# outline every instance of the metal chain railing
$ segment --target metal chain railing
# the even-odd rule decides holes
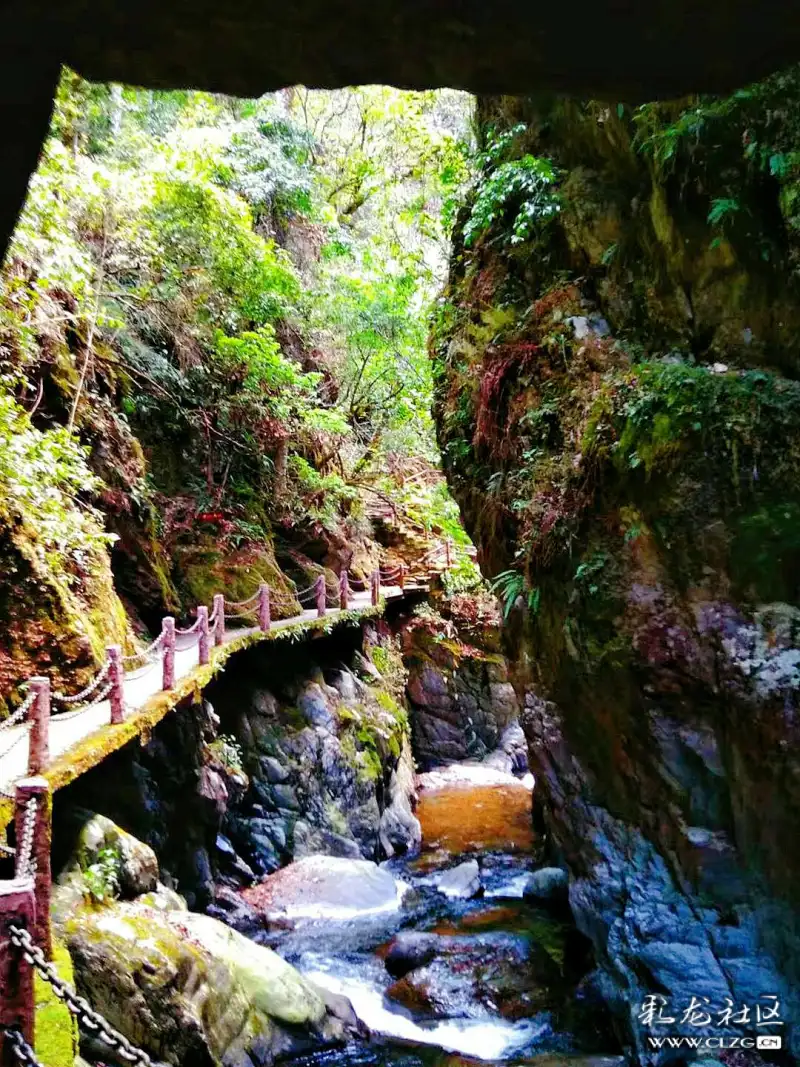
[[[6,1028],[4,1032],[6,1039],[11,1046],[11,1051],[18,1062],[29,1067],[42,1067],[33,1049],[27,1042],[20,1031],[15,1029]]]
[[[159,650],[164,640],[163,631],[149,646],[140,652],[125,656],[120,659],[124,666],[135,662],[139,660],[149,659],[153,654]]]
[[[239,608],[239,609],[248,607],[249,605],[254,604],[258,601],[260,594],[260,590],[259,590],[249,598],[241,602],[226,601],[226,607]]]
[[[36,691],[32,691],[25,699],[21,705],[7,718],[0,723],[0,731],[7,729],[21,722],[25,717],[28,711],[32,706],[36,699],[37,695]]]
[[[109,697],[113,687],[113,682],[109,682],[102,690],[94,695],[90,701],[78,708],[68,713],[59,714],[52,722],[56,724],[66,722],[87,712],[100,704]],[[135,675],[127,675],[127,677],[132,677]]]
[[[58,974],[53,964],[49,963],[41,949],[36,946],[28,930],[12,924],[9,928],[11,942],[21,951],[27,963],[36,968],[41,977],[52,985],[54,993],[77,1019],[80,1026],[117,1052],[123,1059],[132,1064],[139,1064],[143,1067],[152,1067],[152,1061],[147,1053],[133,1045],[125,1036],[115,1029],[97,1012],[93,1009],[86,999],[76,994]]]
[[[226,620],[231,619],[251,619],[258,614],[258,606],[256,605],[248,610],[230,611],[226,610],[230,607],[235,607],[237,606],[226,603],[224,617]]]
[[[200,612],[195,622],[187,628],[174,627],[169,631],[164,631],[143,650],[123,657],[114,646],[96,676],[79,692],[71,695],[61,691],[50,691],[51,702],[73,707],[70,711],[60,713],[51,720],[53,724],[67,721],[92,709],[110,697],[112,705],[112,721],[122,694],[115,695],[115,687],[123,684],[125,680],[137,681],[156,669],[162,659],[156,654],[167,647],[168,633],[175,634],[174,651],[184,653],[202,641],[201,625],[206,626],[215,643],[219,642],[221,597],[214,597],[214,613]],[[11,715],[0,723],[0,733],[20,724],[24,726],[5,749],[0,751],[0,759],[4,759],[18,746],[30,737],[33,724],[24,720],[36,703],[38,690],[34,688]],[[228,602],[223,609],[224,619],[249,621],[258,624],[260,614],[261,587],[249,599],[238,602]],[[304,609],[299,618],[316,605],[320,593],[318,579],[304,589],[296,590],[288,595]],[[356,596],[371,589],[373,577],[363,578],[349,575],[348,591]],[[341,603],[341,591],[339,587],[334,588],[325,583],[325,607],[338,608]],[[383,567],[381,576],[384,582],[392,581],[401,571],[401,566]],[[114,664],[124,668],[139,663],[143,665],[123,672],[118,669],[108,678]],[[0,796],[13,797],[5,782],[0,788]],[[427,554],[443,552],[443,546],[438,544]],[[276,603],[281,602],[281,595],[276,595]]]
[[[200,629],[201,621],[199,617],[193,625],[187,628],[181,628],[175,627],[176,643],[175,647],[176,651],[183,652],[187,651],[200,641]],[[217,617],[213,616],[209,619],[209,626],[213,627]],[[190,640],[179,643],[178,638],[189,638]]]
[[[52,700],[65,704],[75,704],[83,701],[94,692],[103,681],[107,675],[111,667],[111,661],[107,659],[103,666],[93,680],[82,690],[78,693],[73,695],[67,695],[61,692],[53,691],[51,695]]]
[[[37,813],[37,798],[33,796],[28,799],[25,808],[21,836],[16,852],[16,864],[15,877],[23,879],[35,875],[36,863],[33,851],[35,828]]]

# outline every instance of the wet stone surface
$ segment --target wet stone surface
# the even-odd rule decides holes
[[[310,885],[306,878],[302,906],[286,897],[298,875],[283,874],[283,918],[266,924],[256,937],[276,950],[318,986],[349,999],[360,1021],[371,1031],[371,1042],[312,1059],[332,1066],[361,1063],[416,1065],[482,1062],[535,1062],[541,1056],[551,1057],[543,1067],[614,1067],[615,1059],[592,1062],[590,1056],[617,1052],[603,1012],[584,1000],[578,984],[591,967],[585,942],[561,911],[523,896],[534,869],[530,785],[489,769],[466,766],[436,772],[420,778],[423,845],[420,856],[391,859],[369,872],[402,887],[394,901],[384,900],[382,908],[363,906],[331,872],[331,857],[317,857]],[[473,884],[468,895],[447,894],[441,887],[468,880]],[[277,899],[268,882],[259,888],[264,898]],[[340,910],[344,899],[354,906],[346,915]]]

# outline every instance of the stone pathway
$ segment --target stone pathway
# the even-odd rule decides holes
[[[107,699],[93,706],[52,715],[50,720],[49,749],[51,763],[91,735],[108,727],[110,720],[110,705]],[[29,725],[21,724],[0,732],[0,791],[9,794],[15,781],[26,776],[28,763]],[[125,696],[126,718],[143,708],[153,697],[162,692],[162,663],[159,655],[153,663],[125,675]],[[188,639],[179,637],[175,655],[175,681],[190,676],[198,667],[198,648],[196,643],[182,649],[179,643]],[[319,617],[315,609],[285,620],[273,621],[269,633],[305,622],[316,622]],[[223,644],[229,644],[246,636],[261,632],[255,627],[226,627]],[[371,607],[370,592],[352,593],[348,610],[365,610]],[[406,594],[396,585],[381,588],[381,596],[386,600],[398,599]],[[341,609],[328,608],[324,617],[334,619],[343,613]],[[423,586],[408,586],[404,592],[420,591]]]

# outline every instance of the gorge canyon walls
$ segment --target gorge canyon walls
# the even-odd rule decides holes
[[[487,577],[494,578],[507,615],[506,640],[537,786],[537,815],[553,855],[571,870],[571,908],[595,946],[605,990],[626,1040],[644,1063],[657,1059],[639,1015],[646,996],[657,995],[680,1016],[692,997],[710,1008],[781,1003],[783,1045],[791,1043],[800,976],[797,853],[789,846],[800,807],[797,748],[798,628],[800,389],[798,385],[796,165],[792,102],[798,95],[797,73],[791,71],[725,100],[703,99],[642,107],[544,98],[491,98],[479,102],[485,173],[456,227],[450,278],[432,341],[438,434],[448,478]]]

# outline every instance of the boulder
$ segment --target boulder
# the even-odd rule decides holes
[[[273,756],[264,756],[260,761],[260,765],[267,781],[271,784],[281,784],[286,782],[290,776],[290,772],[288,768]]]
[[[386,856],[390,858],[395,855],[403,855],[418,851],[421,844],[421,827],[419,821],[413,813],[407,798],[398,795],[381,815],[379,830],[380,843]]]
[[[63,930],[75,968],[77,987],[113,1025],[152,1056],[170,1064],[271,1063],[275,1058],[312,1045],[344,1040],[350,1031],[343,1005],[332,1013],[318,990],[275,953],[247,939],[214,918],[184,911],[161,911],[138,902],[119,902],[102,909],[80,909],[65,922]]]
[[[511,1019],[530,1017],[547,1008],[555,1006],[564,996],[558,965],[552,961],[542,960],[526,938],[505,934],[488,934],[480,937],[428,935],[408,943],[405,960],[402,942],[392,963],[396,970],[404,969],[405,973],[386,992],[387,999],[425,1018],[448,1018],[486,1015],[487,1011]],[[415,956],[421,961],[418,966],[405,969]]]
[[[154,891],[144,894],[136,899],[139,903],[161,911],[186,911],[187,907],[185,899],[173,890],[159,883]]]
[[[317,682],[311,682],[304,687],[297,699],[298,708],[309,725],[313,727],[319,727],[329,732],[335,732],[338,720],[331,698]]]
[[[371,861],[323,855],[313,855],[296,861],[267,878],[262,884],[244,891],[243,896],[246,901],[267,916],[311,917],[330,916],[347,917],[396,910],[400,905],[404,887],[390,873]]]
[[[550,901],[565,902],[568,896],[569,884],[569,876],[567,871],[556,867],[546,867],[533,872],[526,883],[523,893],[524,898],[542,901]]]
[[[81,829],[73,859],[67,866],[65,874],[78,868],[83,871],[99,862],[102,853],[114,860],[121,896],[132,897],[155,890],[158,884],[159,866],[155,852],[148,846],[118,826],[110,819],[102,815],[87,813],[86,821]]]
[[[470,859],[436,876],[436,889],[448,897],[469,899],[478,896],[482,890],[480,875],[480,870],[477,860]]]
[[[392,941],[384,958],[384,964],[388,973],[395,979],[400,979],[410,972],[431,962],[440,950],[443,939],[436,934],[421,932],[404,932],[397,935]]]
[[[324,855],[356,859],[363,858],[358,844],[354,839],[320,827],[312,827],[307,822],[300,820],[294,826],[294,848],[293,853],[296,860],[315,855]]]
[[[499,739],[497,747],[483,761],[485,765],[507,773],[522,776],[528,771],[528,759],[527,744],[523,730],[518,720],[514,719],[504,729]]]

